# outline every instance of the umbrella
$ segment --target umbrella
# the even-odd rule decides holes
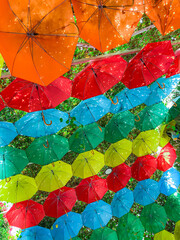
[[[156,170],[157,168],[157,159],[150,155],[145,155],[147,156],[139,157],[138,157],[131,167],[132,175],[133,178],[139,181],[150,178]]]
[[[131,168],[125,164],[123,162],[122,164],[112,169],[112,172],[108,175],[107,179],[108,189],[114,192],[116,192],[120,190],[126,186],[131,177]]]
[[[82,100],[84,100],[104,93],[107,91],[120,81],[126,68],[127,63],[120,55],[116,55],[107,58],[103,58],[102,60],[93,61],[86,67],[74,78],[72,90],[72,97],[78,98]]]
[[[118,141],[124,138],[126,138],[129,133],[134,127],[134,115],[128,111],[120,113],[118,113],[114,115],[106,126],[105,129],[105,135],[104,139],[109,142],[113,143]]]
[[[157,233],[165,229],[166,224],[167,220],[167,216],[164,207],[157,204],[157,203],[153,203],[144,207],[141,213],[140,219],[145,229],[146,230],[153,233]]]
[[[167,135],[167,125],[163,124],[165,125],[161,125],[160,128],[160,141],[159,146],[162,147],[163,147],[167,144],[168,144],[171,138]]]
[[[176,192],[180,184],[180,174],[175,168],[171,168],[169,169],[165,172],[163,174],[160,180],[159,179],[160,192],[166,195],[167,196],[168,196]]]
[[[69,150],[69,144],[67,139],[58,135],[49,135],[51,136],[47,136],[35,139],[31,144],[26,150],[27,158],[28,156],[29,161],[37,164],[44,165],[60,160]]]
[[[73,175],[77,177],[84,178],[82,179],[96,175],[104,166],[104,156],[102,153],[95,151],[87,151],[89,152],[82,153],[76,158],[72,165],[72,167]]]
[[[124,85],[130,89],[148,85],[155,81],[158,78],[165,74],[171,65],[175,57],[174,54],[171,43],[170,41],[163,41],[165,42],[160,42],[148,43],[136,56],[131,59],[128,65],[121,81]],[[162,89],[164,86],[163,84],[163,87],[159,84],[159,85]]]
[[[138,157],[147,155],[153,153],[151,152],[156,152],[159,144],[160,138],[160,134],[155,130],[147,130],[149,131],[142,132],[139,134],[133,142],[132,149],[133,149],[132,152]]]
[[[76,194],[75,189],[67,187],[63,187],[54,191],[49,194],[43,205],[46,216],[57,218],[58,218],[63,215],[66,214],[71,211],[74,206],[76,202],[77,198]]]
[[[15,203],[6,214],[5,216],[7,219],[10,225],[13,226],[23,229],[35,226],[39,224],[40,222],[45,216],[44,210],[42,205],[38,203],[31,200],[27,200],[29,201],[18,202],[20,203]]]
[[[28,163],[28,160],[25,151],[7,146],[5,147],[0,148],[0,179],[2,179],[7,178],[20,173],[25,168]]]
[[[175,103],[175,105],[174,105],[169,109],[166,120],[166,123],[169,123],[170,122],[180,115],[180,97],[178,97]]]
[[[180,221],[178,221],[175,226],[174,234],[175,238],[175,240],[178,240],[180,236]]]
[[[82,221],[81,215],[77,213],[71,212],[69,212],[68,215],[66,214],[58,218],[53,225],[51,229],[51,233],[53,238],[53,240],[59,240],[59,239],[63,240],[67,240],[72,239],[72,238],[77,236],[82,226],[83,226]]]
[[[158,182],[155,181],[151,179],[145,179],[147,180],[140,181],[136,186],[133,192],[134,196],[134,198],[135,202],[144,206],[145,206],[154,202],[155,202],[158,197],[160,193],[160,191]]]
[[[30,113],[27,114],[15,123],[15,125],[19,134],[21,135],[33,137],[39,137],[56,133],[57,132],[66,126],[67,126],[67,121],[69,118],[67,113],[59,111],[60,110],[54,109],[47,109],[49,110],[42,111],[38,111]]]
[[[175,193],[169,196],[168,197],[166,202],[164,206],[168,218],[175,222],[178,222],[180,219],[180,193],[176,192]]]
[[[137,240],[142,240],[144,236],[144,228],[139,218],[134,215],[130,213],[127,213],[127,214],[120,218],[118,222],[117,232],[118,238],[118,240]]]
[[[103,198],[104,194],[106,193],[108,189],[106,179],[102,179],[96,175],[95,176],[87,178],[82,180],[78,186],[76,188],[76,192],[78,200],[81,201],[88,203],[91,203],[99,200]]]
[[[164,230],[160,232],[155,234],[154,236],[154,240],[167,240],[165,239],[170,240],[175,240],[175,238],[173,234],[165,230]]]
[[[180,73],[180,51],[179,49],[175,51],[175,59],[172,64],[168,70],[167,75],[166,73],[166,77],[168,77],[168,78],[172,76]]]
[[[91,236],[90,239],[91,240],[98,240],[96,239],[101,240],[118,240],[118,238],[116,233],[117,232],[107,227],[103,227],[105,228],[100,228],[93,231]]]
[[[43,166],[42,168],[35,178],[36,184],[37,182],[38,189],[44,191],[51,192],[62,187],[66,185],[66,183],[70,180],[72,176],[72,172],[71,165],[68,164],[61,161],[59,161]]]
[[[119,218],[123,216],[124,215],[129,212],[134,202],[133,192],[130,190],[126,188],[124,188],[117,192],[116,192],[111,203],[112,213],[112,215]]]
[[[14,203],[15,203],[27,200],[31,198],[37,191],[38,189],[35,181],[34,178],[33,178],[19,174],[10,178],[8,181],[4,179],[5,180],[0,181],[0,200],[3,201]]]
[[[104,139],[104,128],[101,128],[102,131],[100,131],[97,124],[95,123],[94,123],[78,128],[69,139],[69,141],[70,149],[75,152],[80,153],[88,151],[96,148]]]
[[[112,144],[111,144],[109,148],[106,150],[105,155],[105,165],[112,167],[115,167],[121,164],[126,161],[126,160],[132,152],[132,142],[126,139],[124,139]]]
[[[101,200],[100,201],[91,203],[87,205],[85,209],[82,213],[82,215],[83,225],[94,230],[103,227],[105,227],[111,218],[112,216],[111,205],[110,205],[105,202]]]
[[[9,107],[21,110],[28,112],[30,112],[49,109],[50,108],[54,108],[62,102],[70,97],[71,93],[72,83],[72,81],[64,77],[60,77],[54,81],[46,87],[30,82],[18,78],[16,79],[11,83],[1,92],[1,96],[8,106]]]
[[[8,122],[4,122],[0,121],[0,147],[6,146],[7,145],[18,135],[15,127],[13,123]]]
[[[47,85],[69,70],[78,39],[78,32],[74,21],[72,9],[69,1],[65,1],[65,2],[57,0],[54,1],[48,0],[41,5],[37,4],[37,1],[26,2],[26,3],[21,2],[17,5],[14,1],[3,0],[0,12],[1,17],[0,24],[0,51],[5,60],[9,70],[11,71],[12,76],[14,76],[34,82],[43,85]]]
[[[19,240],[30,240],[28,239],[35,240],[53,240],[52,237],[50,230],[46,228],[38,226],[33,227],[29,228],[28,228],[23,231],[20,235],[18,239]]]

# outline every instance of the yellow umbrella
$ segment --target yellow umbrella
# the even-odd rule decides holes
[[[173,234],[165,230],[164,230],[162,231],[161,231],[155,234],[154,239],[155,240],[175,240],[175,238]]]
[[[174,233],[175,239],[175,240],[179,240],[180,238],[180,221],[176,222]]]

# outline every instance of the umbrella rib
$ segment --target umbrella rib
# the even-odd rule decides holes
[[[8,34],[12,34],[23,35],[27,36],[27,34],[26,33],[14,32],[10,32],[0,31],[0,33],[1,33],[5,34],[3,33]]]
[[[85,22],[81,29],[81,33],[83,29],[90,19],[97,13],[99,9],[97,8],[92,14]]]
[[[98,5],[87,3],[88,2],[83,2],[76,0],[76,2],[87,5],[91,6],[98,7]]]

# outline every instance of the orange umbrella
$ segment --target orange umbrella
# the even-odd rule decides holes
[[[74,20],[70,2],[69,0],[48,0],[44,1],[38,0],[24,0],[20,1],[8,0],[1,0],[0,15],[0,51],[12,75],[24,79],[43,85],[47,85],[69,70],[78,39],[77,35],[78,33]]]

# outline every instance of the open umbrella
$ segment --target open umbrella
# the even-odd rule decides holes
[[[18,135],[15,127],[13,123],[8,122],[4,122],[0,121],[0,147],[6,146],[7,145]]]
[[[100,228],[93,231],[91,236],[90,239],[91,240],[98,240],[96,239],[101,240],[118,240],[118,238],[116,233],[117,232],[107,227],[103,227],[105,228]]]
[[[175,102],[175,106],[174,104],[169,110],[167,114],[166,123],[169,123],[170,122],[180,115],[180,97],[178,97]]]
[[[47,85],[69,70],[78,39],[78,32],[74,20],[70,1],[64,1],[56,0],[54,1],[48,0],[40,5],[35,0],[25,3],[21,1],[18,5],[13,1],[3,0],[0,12],[1,17],[0,24],[0,50],[12,75],[20,78],[44,85]]]
[[[35,240],[53,240],[52,237],[51,233],[49,229],[38,226],[34,226],[36,227],[27,228],[21,233],[18,239],[19,240],[30,240],[28,239]]]
[[[170,240],[175,240],[175,238],[173,234],[165,230],[161,231],[160,232],[155,234],[154,236],[154,240],[167,240],[165,239]]]
[[[172,76],[180,73],[180,51],[179,49],[175,51],[175,59],[172,64],[168,70],[168,73],[167,71],[166,77],[168,78]]]
[[[180,236],[180,221],[178,221],[175,226],[174,234],[175,238],[175,240],[178,240]]]
[[[168,218],[175,222],[178,222],[180,219],[180,193],[176,192],[175,193],[169,196],[168,197],[166,202],[164,206]]]

